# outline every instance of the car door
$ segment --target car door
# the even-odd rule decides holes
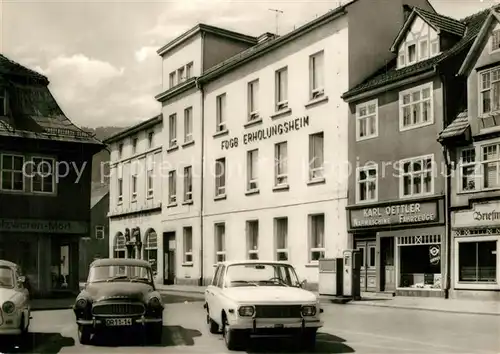
[[[217,284],[218,276],[219,275],[221,266],[219,264],[216,269],[211,283],[208,285],[205,291],[205,301],[208,307],[210,317],[213,318],[212,315],[214,313],[213,309],[214,303],[214,294],[215,288]]]
[[[226,266],[222,265],[219,270],[219,272],[216,285],[213,288],[213,307],[214,313],[212,318],[220,325],[222,325],[221,313],[224,305],[223,288],[225,276],[225,270]]]

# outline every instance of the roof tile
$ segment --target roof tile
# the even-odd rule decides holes
[[[463,36],[466,29],[466,25],[458,20],[439,14],[427,11],[423,9],[418,8],[414,8],[415,12],[431,25],[438,30],[443,31],[460,36],[461,37]]]
[[[443,140],[459,136],[466,132],[466,131],[470,125],[468,118],[468,112],[469,111],[465,110],[458,115],[453,121],[453,122],[446,127],[438,136],[438,140],[442,141]]]

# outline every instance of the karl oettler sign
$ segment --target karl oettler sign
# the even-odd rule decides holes
[[[27,219],[2,219],[0,221],[0,231],[9,232],[23,232],[46,233],[76,234],[84,234],[88,232],[88,226],[86,222],[74,221],[41,220]]]
[[[437,202],[428,202],[424,203],[411,203],[392,205],[381,207],[376,207],[361,209],[350,210],[350,222],[351,228],[362,228],[378,226],[385,226],[422,223],[438,221],[438,206]]]
[[[462,228],[471,227],[487,227],[494,226],[496,227],[500,225],[500,202],[495,202],[489,203],[474,204],[472,210],[458,211],[452,214],[452,227],[457,228],[464,227]]]
[[[303,117],[295,118],[281,123],[275,124],[269,127],[246,133],[240,138],[234,137],[227,139],[221,140],[221,150],[227,150],[235,148],[241,145],[246,145],[268,139],[272,138],[274,136],[279,136],[293,131],[297,131],[309,125],[309,116],[305,116]]]

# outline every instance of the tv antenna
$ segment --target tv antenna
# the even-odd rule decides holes
[[[276,35],[278,35],[279,29],[279,15],[284,13],[284,11],[277,9],[269,9],[269,11],[271,11],[275,12],[276,20]]]

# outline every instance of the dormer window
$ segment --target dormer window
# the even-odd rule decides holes
[[[439,52],[439,39],[435,39],[431,41],[431,56],[437,55]]]
[[[420,61],[423,61],[439,54],[439,35],[437,31],[426,23],[422,18],[416,18],[408,31],[404,35],[404,39],[398,39],[398,61],[397,66],[400,68],[412,65]]]
[[[429,55],[429,44],[427,39],[422,39],[424,40],[420,40],[419,45],[419,58],[420,60],[427,59]]]
[[[5,89],[1,89],[0,87],[0,116],[6,116],[7,114],[7,94]]]
[[[500,50],[500,29],[497,29],[493,31],[491,37],[491,52],[497,51]]]
[[[409,44],[407,48],[407,52],[408,64],[411,64],[416,62],[417,58],[417,51],[416,44]]]

